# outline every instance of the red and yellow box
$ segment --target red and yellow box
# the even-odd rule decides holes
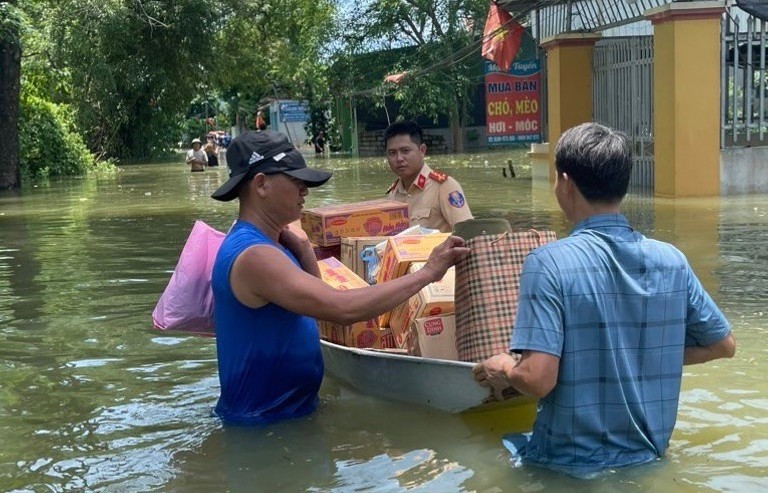
[[[318,320],[321,336],[332,342],[352,347],[369,348],[382,348],[382,339],[385,334],[380,330],[376,318],[344,326],[334,322]],[[332,257],[318,261],[321,277],[329,285],[337,289],[352,289],[369,286],[365,281],[341,263],[338,259]]]
[[[326,321],[318,320],[318,326],[321,338],[340,345],[349,346],[349,336],[348,336],[344,326],[332,322]]]
[[[346,266],[338,259],[334,257],[318,260],[318,265],[321,275],[322,280],[336,289],[351,289],[370,286],[363,279]]]
[[[436,233],[425,235],[405,235],[388,238],[388,242],[381,259],[380,268],[377,278],[377,283],[382,283],[403,276],[407,271],[412,262],[425,262],[434,248],[450,237],[450,233]]]
[[[393,334],[397,347],[407,349],[406,342],[409,336],[408,332],[412,321],[419,318],[449,314],[454,313],[455,307],[454,301],[455,285],[455,268],[451,267],[442,279],[426,286],[408,300],[391,311],[388,324]],[[413,262],[408,270],[409,273],[416,272],[424,266],[424,262]]]
[[[342,237],[383,236],[394,235],[410,227],[408,207],[405,203],[383,199],[374,200],[354,203],[323,206],[302,211],[301,220],[301,225],[311,241],[322,246],[339,245]]]
[[[375,319],[359,322],[344,326],[340,324],[328,321],[318,321],[320,332],[322,338],[334,343],[350,347],[365,348],[373,348],[380,349],[394,347],[394,343],[391,334],[388,330],[380,329]]]

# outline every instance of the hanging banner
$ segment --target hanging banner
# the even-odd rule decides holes
[[[486,129],[488,145],[496,145],[510,143],[533,142],[541,142],[540,94],[541,74],[538,59],[514,61],[508,72],[501,72],[493,62],[485,61],[484,65],[485,81]]]

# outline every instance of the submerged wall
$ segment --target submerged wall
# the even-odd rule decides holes
[[[450,153],[453,146],[453,139],[449,128],[438,128],[436,129],[423,129],[424,142],[427,146],[427,155]],[[380,130],[362,131],[358,134],[359,152],[360,157],[371,156],[385,156],[385,146],[383,140],[384,129]],[[477,151],[485,151],[489,149],[485,126],[473,126],[464,128],[464,152]]]
[[[739,147],[722,149],[720,157],[720,196],[764,193],[768,193],[768,147]]]

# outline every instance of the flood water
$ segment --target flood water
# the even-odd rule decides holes
[[[768,391],[765,314],[768,310],[768,196],[676,201],[630,197],[625,212],[638,231],[676,244],[686,254],[706,287],[732,323],[739,347],[735,359],[686,368],[678,422],[667,457],[649,466],[621,470],[592,481],[580,481],[535,469],[510,469],[499,439],[501,433],[456,416],[362,396],[326,377],[321,390],[321,408],[309,418],[262,428],[225,428],[209,415],[218,395],[214,339],[152,330],[150,314],[169,278],[193,221],[200,219],[224,231],[236,215],[236,203],[218,203],[208,196],[226,177],[226,168],[190,175],[182,162],[125,166],[113,176],[69,179],[25,189],[21,194],[0,193],[0,491],[23,492],[350,492],[354,491],[417,492],[643,492],[768,492]],[[561,238],[569,231],[549,188],[532,182],[530,164],[521,150],[483,154],[433,157],[430,164],[460,179],[476,217],[506,217],[518,228],[554,228]],[[310,192],[307,206],[382,197],[392,179],[382,159],[336,159],[312,161],[336,170],[330,185]],[[501,176],[508,158],[514,161],[518,178]]]

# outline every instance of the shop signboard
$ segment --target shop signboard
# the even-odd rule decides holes
[[[281,100],[279,103],[279,108],[280,118],[282,122],[292,123],[309,121],[309,110],[307,101],[285,100]]]
[[[485,78],[486,132],[489,145],[500,145],[512,143],[541,142],[541,106],[540,102],[541,86],[541,75],[539,59],[513,61],[508,73],[501,72],[494,62],[485,61],[484,66]]]

